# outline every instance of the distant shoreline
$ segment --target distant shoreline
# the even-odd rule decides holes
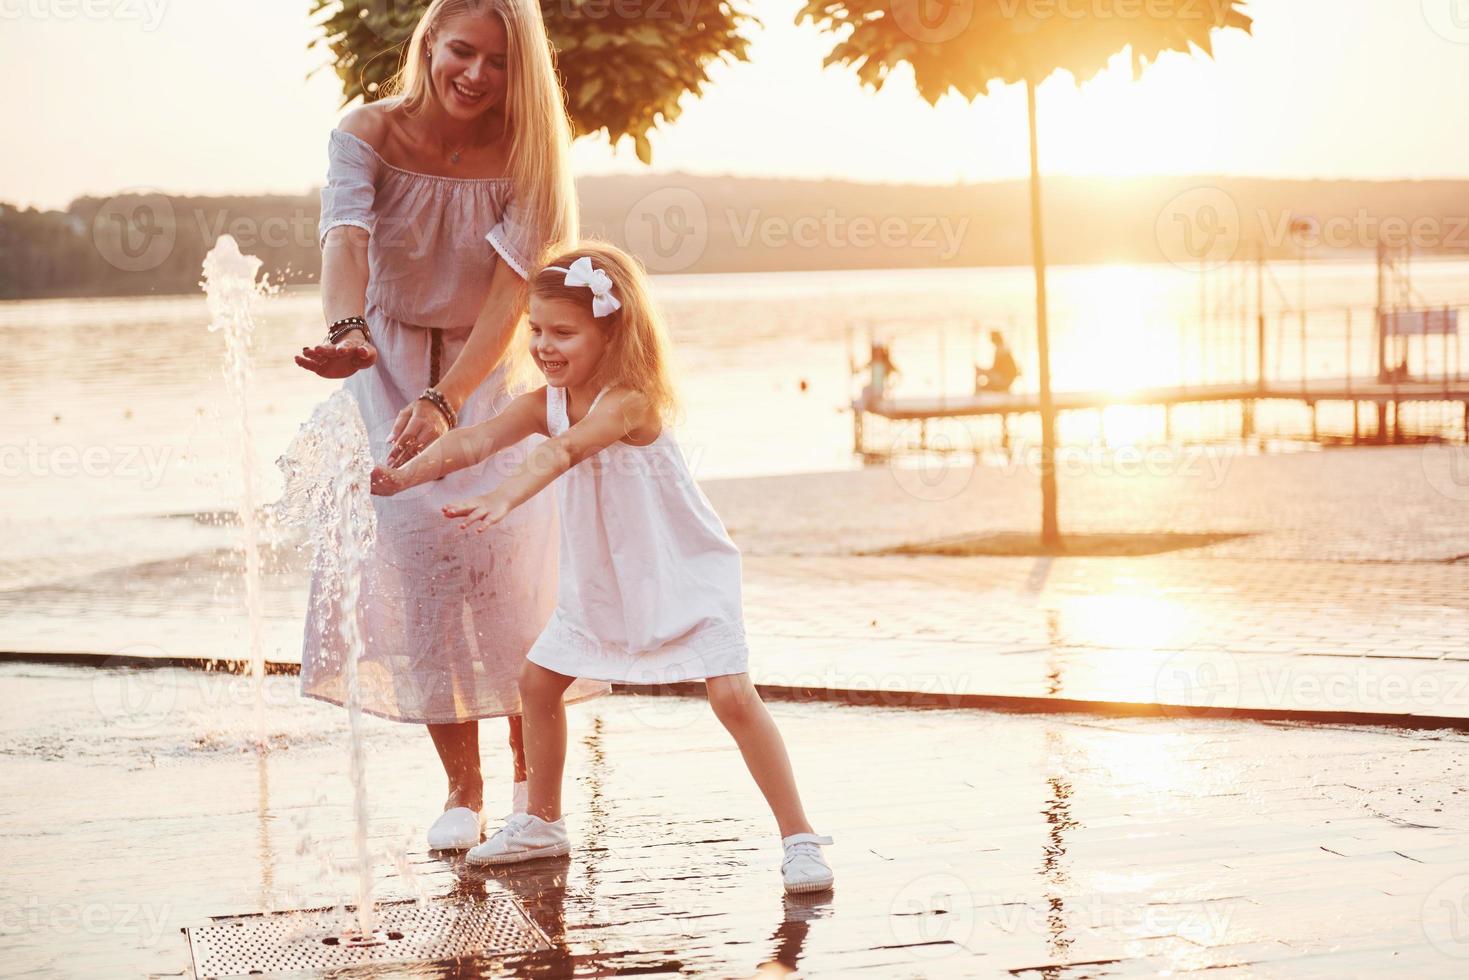
[[[893,184],[649,174],[582,178],[577,182],[584,234],[611,240],[640,256],[654,275],[893,269],[1030,267],[1029,186],[1023,181],[958,185]],[[1373,258],[1378,241],[1412,244],[1415,256],[1469,256],[1469,180],[1373,181],[1310,181],[1200,176],[1137,178],[1045,178],[1047,259],[1053,267],[1161,263],[1213,266],[1262,254],[1271,260]],[[110,198],[80,197],[64,211],[23,210],[0,202],[0,299],[67,299],[186,294],[195,289],[203,256],[221,234],[234,234],[244,251],[259,256],[270,278],[309,285],[319,276],[319,194],[212,197],[133,193]]]

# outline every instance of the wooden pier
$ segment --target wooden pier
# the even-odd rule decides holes
[[[1464,408],[1465,430],[1469,434],[1469,376],[1425,380],[1383,381],[1373,378],[1315,378],[1259,383],[1247,381],[1201,385],[1113,390],[1064,391],[1052,393],[1054,411],[1102,410],[1112,406],[1153,406],[1165,409],[1165,429],[1169,431],[1173,406],[1237,401],[1241,406],[1241,437],[1253,436],[1254,406],[1259,401],[1293,401],[1306,405],[1312,413],[1312,439],[1316,438],[1316,407],[1321,402],[1342,402],[1354,404],[1354,441],[1362,438],[1356,422],[1355,406],[1365,402],[1377,406],[1375,441],[1387,441],[1388,409],[1392,406],[1393,441],[1401,439],[1397,406],[1406,402],[1460,402]],[[931,420],[1001,415],[1007,443],[1009,416],[1039,413],[1040,400],[1038,392],[1016,392],[852,400],[855,452],[865,455],[864,420],[867,414],[893,421],[917,421],[924,426]]]

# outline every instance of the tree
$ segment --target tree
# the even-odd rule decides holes
[[[692,6],[675,3],[631,3],[620,0],[541,0],[542,13],[568,96],[568,110],[577,136],[604,131],[614,145],[625,136],[632,136],[638,159],[651,164],[652,150],[648,135],[657,125],[674,121],[681,112],[680,100],[687,93],[699,95],[709,80],[708,70],[715,62],[747,60],[748,40],[738,32],[746,25],[760,25],[733,0],[704,0]],[[312,0],[312,12],[323,35],[311,43],[331,50],[335,70],[342,83],[345,104],[359,98],[369,102],[379,97],[387,80],[397,71],[406,43],[429,0]]]
[[[917,92],[932,105],[951,91],[970,101],[986,95],[992,82],[1025,84],[1029,121],[1032,254],[1035,276],[1041,426],[1042,546],[1052,550],[1060,547],[1055,474],[1055,414],[1051,391],[1036,100],[1036,87],[1057,71],[1068,71],[1079,84],[1097,75],[1117,53],[1130,50],[1135,78],[1165,51],[1212,53],[1211,32],[1231,28],[1249,33],[1252,21],[1240,0],[1150,0],[1143,2],[1067,0],[809,0],[796,17],[839,36],[823,63],[853,67],[863,84],[878,91],[894,68],[906,61],[912,68]]]

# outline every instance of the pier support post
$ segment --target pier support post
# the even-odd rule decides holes
[[[1387,413],[1388,409],[1385,401],[1376,402],[1377,414],[1376,443],[1384,444],[1388,441],[1387,432]]]
[[[1392,410],[1393,418],[1393,443],[1397,444],[1402,442],[1401,407],[1401,402],[1394,401]]]
[[[1254,435],[1255,425],[1255,404],[1253,400],[1246,399],[1241,402],[1241,441],[1248,440]]]
[[[1318,403],[1314,401],[1310,401],[1309,406],[1311,421],[1311,441],[1314,443],[1319,441],[1318,436]]]
[[[1465,444],[1469,444],[1469,401],[1463,402],[1464,424],[1464,440]]]
[[[1009,420],[1009,413],[1001,414],[1001,447],[1008,453],[1011,447]],[[1469,403],[1466,403],[1466,419],[1469,419]]]
[[[864,433],[864,411],[858,407],[853,408],[853,423],[854,453],[865,458]]]
[[[1354,446],[1360,442],[1360,434],[1359,411],[1360,403],[1354,399],[1351,401],[1352,419],[1352,439]]]

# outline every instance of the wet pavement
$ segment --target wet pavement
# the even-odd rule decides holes
[[[1236,716],[1469,726],[1469,507],[1463,446],[1423,446],[1251,456],[1216,447],[1173,451],[1174,470],[1130,475],[1112,469],[1062,475],[1062,526],[1073,531],[1240,535],[1214,544],[1142,557],[952,557],[886,554],[889,549],[1028,527],[1038,507],[1034,480],[1024,466],[913,472],[880,467],[859,472],[717,481],[707,488],[745,553],[745,591],[753,675],[772,692],[829,692],[853,702],[900,704],[908,694],[936,704],[1128,711],[1147,705]],[[230,532],[211,517],[179,516],[133,520],[118,531],[139,548],[139,562],[100,562],[86,546],[0,570],[0,607],[7,651],[179,658],[244,656],[238,557],[227,550]],[[264,598],[267,657],[284,664],[298,661],[306,585],[301,558],[284,542],[268,559]]]
[[[554,943],[545,953],[375,973],[404,976],[787,975],[1098,977],[1201,971],[1213,976],[1463,976],[1469,957],[1461,916],[1469,901],[1465,735],[1201,719],[1102,718],[779,703],[771,707],[786,736],[817,829],[834,836],[835,893],[796,901],[780,895],[775,830],[733,746],[700,700],[619,695],[573,708],[567,804],[575,848],[568,860],[488,873],[425,853],[420,840],[442,797],[442,776],[422,729],[367,719],[371,844],[379,900],[517,898]],[[269,678],[265,694],[269,754],[251,751],[252,691],[244,678],[179,669],[124,671],[6,663],[0,670],[8,708],[0,727],[9,787],[3,806],[7,890],[0,947],[7,976],[191,976],[183,929],[217,916],[330,905],[352,895],[352,827],[343,713],[296,697],[293,677]],[[483,744],[491,812],[506,808],[508,757],[499,723],[486,723]]]

